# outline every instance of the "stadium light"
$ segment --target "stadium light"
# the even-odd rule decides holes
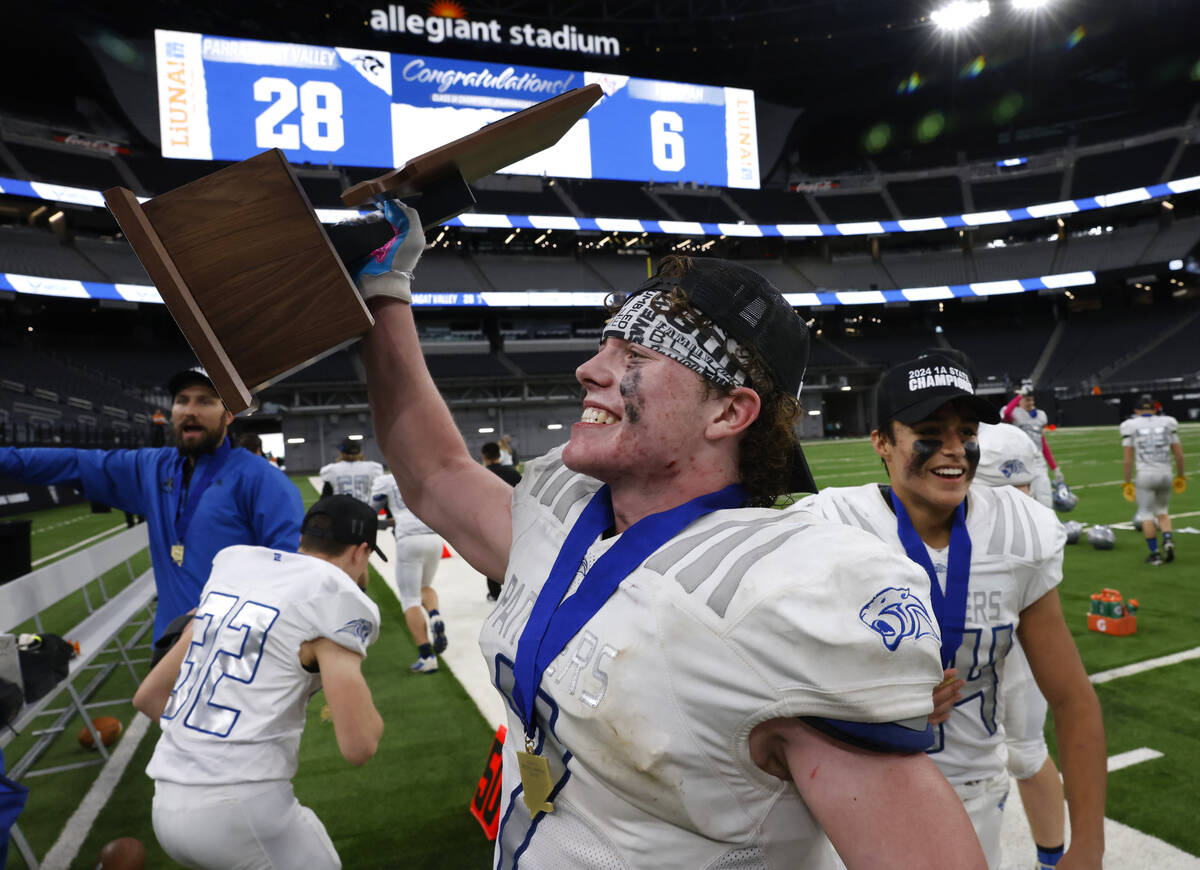
[[[563,427],[563,425],[559,423],[551,423],[546,426],[547,430],[561,430]]]
[[[348,440],[359,441],[363,440],[363,435],[359,434],[347,435]]]
[[[929,15],[932,20],[940,29],[953,32],[960,31],[968,27],[977,20],[990,15],[990,3],[986,0],[954,0],[934,11]]]
[[[1013,9],[1020,11],[1034,12],[1046,7],[1050,4],[1050,0],[1012,0],[1012,5]]]
[[[476,431],[480,434],[489,434],[494,433],[495,429],[492,427],[481,427]]]
[[[302,437],[292,437],[285,440],[289,444],[300,444],[305,443],[306,438]]]

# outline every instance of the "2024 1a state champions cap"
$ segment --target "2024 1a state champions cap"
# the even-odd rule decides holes
[[[957,400],[975,413],[979,421],[992,421],[998,413],[990,403],[975,394],[976,377],[964,356],[953,357],[936,354],[927,354],[918,358],[900,363],[886,370],[878,385],[876,405],[878,427],[893,419],[909,425],[928,418],[947,402]]]
[[[307,511],[301,529],[301,534],[330,540],[350,546],[367,543],[376,554],[386,562],[386,557],[377,545],[378,515],[372,507],[350,495],[332,495],[320,499]],[[309,520],[316,515],[324,515],[331,520],[329,528],[312,527]]]

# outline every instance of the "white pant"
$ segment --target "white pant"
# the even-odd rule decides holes
[[[218,786],[188,786],[156,780],[152,811],[155,834],[164,851],[176,862],[194,870],[340,870],[342,865],[330,838],[315,813],[297,802],[290,781],[271,781]]]
[[[1049,706],[1038,688],[1020,644],[1015,641],[1013,647],[1005,659],[1003,678],[1000,689],[1001,719],[1005,733],[1005,742],[1008,755],[1007,769],[1019,780],[1025,780],[1036,774],[1045,763],[1049,753],[1043,732]]]
[[[1006,771],[989,779],[953,786],[962,801],[979,839],[990,870],[998,870],[1001,858],[1001,832],[1004,805],[1009,791],[1009,777]]]
[[[443,544],[441,538],[433,533],[398,537],[396,541],[396,553],[395,577],[402,608],[406,610],[421,605],[421,588],[431,586],[440,562]]]
[[[1135,478],[1135,490],[1137,510],[1133,521],[1139,523],[1148,520],[1154,520],[1160,515],[1168,512],[1173,479],[1170,470],[1148,470],[1138,472]]]

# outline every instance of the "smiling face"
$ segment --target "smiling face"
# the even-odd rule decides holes
[[[951,401],[942,406],[928,418],[910,426],[899,421],[892,421],[893,441],[880,429],[872,433],[872,444],[886,464],[892,488],[907,507],[919,506],[930,512],[948,517],[965,498],[979,461],[978,422],[970,412],[961,410]]]
[[[233,414],[227,411],[222,401],[213,389],[197,384],[180,389],[174,397],[171,416],[177,449],[182,454],[191,458],[212,451],[224,440],[228,425],[233,421]]]
[[[664,355],[621,339],[607,338],[597,354],[578,368],[576,374],[584,392],[581,420],[573,426],[563,457],[568,467],[616,486],[627,481],[642,482],[697,473],[714,446],[704,435],[711,418],[719,415],[723,398],[717,390],[707,394],[701,376]]]

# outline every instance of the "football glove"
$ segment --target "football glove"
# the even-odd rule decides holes
[[[1064,475],[1060,467],[1056,467],[1053,472],[1053,479],[1055,483],[1062,483],[1064,480]]]
[[[425,247],[425,238],[420,219],[416,210],[396,200],[386,200],[383,206],[383,214],[395,231],[395,237],[352,267],[351,274],[365,301],[375,297],[392,297],[411,304],[411,283],[414,277],[413,271]]]
[[[1187,485],[1186,477],[1182,475],[1179,475],[1173,478],[1173,492],[1180,495],[1186,491]]]
[[[1135,501],[1135,485],[1131,482],[1125,482],[1122,487],[1122,492],[1124,499],[1131,503]]]

